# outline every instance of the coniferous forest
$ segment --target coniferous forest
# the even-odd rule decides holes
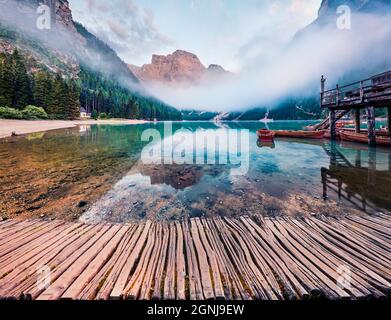
[[[59,75],[53,75],[45,71],[39,71],[33,74],[29,74],[26,69],[24,58],[23,58],[16,49],[12,54],[0,53],[0,107],[22,110],[28,106],[33,105],[44,109],[50,119],[77,119],[80,115],[80,100],[79,102],[80,90],[76,81],[64,79]]]
[[[182,120],[182,116],[180,112],[174,108],[167,105],[155,98],[142,96],[127,89],[122,86],[117,82],[108,78],[97,72],[92,71],[88,68],[82,67],[79,75],[81,91],[80,99],[81,105],[87,112],[100,114],[104,113],[116,118],[138,119],[155,120],[153,119],[164,120]]]
[[[80,115],[80,107],[84,108],[87,112],[95,114],[105,114],[110,117],[154,120],[181,120],[181,113],[173,108],[152,97],[144,97],[125,88],[114,80],[110,80],[106,77],[98,73],[82,67],[78,79],[70,79],[59,74],[54,74],[44,70],[40,70],[34,73],[29,73],[23,56],[16,49],[12,54],[0,53],[0,106],[3,110],[16,109],[9,118],[19,118],[17,111],[32,105],[43,109],[49,119],[77,119]]]

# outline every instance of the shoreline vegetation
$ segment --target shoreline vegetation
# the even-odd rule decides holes
[[[0,139],[6,138],[16,134],[19,136],[33,133],[42,132],[53,130],[71,128],[82,125],[134,125],[147,123],[150,121],[142,120],[120,119],[96,120],[37,120],[33,121],[29,120],[16,120],[0,119]]]

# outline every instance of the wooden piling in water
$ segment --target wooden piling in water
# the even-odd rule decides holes
[[[356,133],[360,133],[361,131],[361,117],[360,110],[358,107],[355,111],[355,131]]]
[[[375,111],[374,107],[370,106],[366,108],[367,117],[368,137],[368,142],[371,147],[375,147],[376,145],[376,132],[375,115]]]
[[[330,110],[329,115],[330,126],[330,130],[331,140],[335,141],[336,139],[336,114],[335,110]]]

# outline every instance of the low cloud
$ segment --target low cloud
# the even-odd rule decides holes
[[[70,4],[72,9],[75,20],[80,21],[90,31],[109,44],[125,61],[134,63],[145,57],[145,55],[151,55],[162,48],[173,45],[173,41],[168,37],[159,31],[155,24],[153,12],[147,9],[141,8],[131,0],[116,0],[104,2],[97,0],[90,0],[83,2],[76,0],[70,0]]]
[[[352,30],[338,30],[333,20],[329,25],[320,27],[313,26],[287,45],[278,46],[273,44],[263,43],[262,37],[256,38],[240,50],[248,50],[258,47],[271,51],[257,53],[247,58],[241,72],[234,77],[226,81],[213,84],[199,85],[188,88],[173,88],[154,84],[151,88],[152,93],[178,108],[220,111],[235,111],[257,106],[272,106],[279,100],[290,95],[311,94],[318,94],[321,74],[328,76],[328,86],[335,86],[339,78],[353,72],[361,75],[391,67],[391,27],[389,23],[391,15],[382,13],[378,15],[372,14],[357,14],[353,16]]]

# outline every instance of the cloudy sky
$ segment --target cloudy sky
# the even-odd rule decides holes
[[[273,50],[289,40],[297,31],[307,25],[315,19],[322,0],[158,0],[70,0],[70,4],[75,19],[83,24],[92,32],[111,45],[126,62],[139,65],[149,62],[152,54],[168,54],[177,49],[183,49],[197,54],[205,65],[217,63],[232,71],[239,71],[246,62],[261,54],[267,56],[273,54]]]

